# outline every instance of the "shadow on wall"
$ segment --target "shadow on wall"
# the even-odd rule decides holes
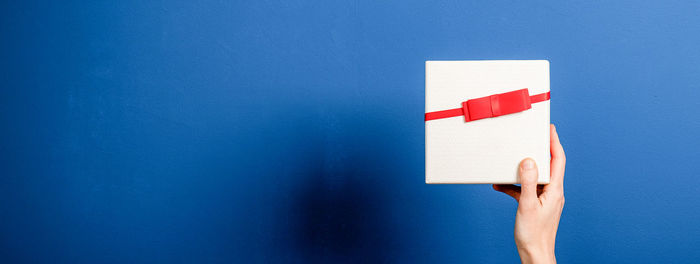
[[[320,171],[311,172],[312,179],[308,188],[303,190],[298,200],[299,222],[296,245],[307,261],[319,263],[340,262],[357,263],[380,262],[388,260],[387,246],[397,244],[389,230],[390,218],[378,190],[370,184],[362,184],[361,178],[378,176],[361,170],[354,172],[324,173]],[[337,185],[323,183],[327,177],[338,177],[348,179],[344,183]],[[363,167],[361,163],[357,167]]]
[[[313,118],[294,116],[295,111],[290,111],[291,116],[274,123],[249,124],[256,130],[246,131],[247,137],[221,136],[237,140],[230,144],[221,144],[210,160],[213,170],[234,176],[220,182],[222,186],[215,188],[229,198],[213,209],[218,213],[206,223],[213,239],[226,238],[217,250],[244,262],[325,263],[357,263],[398,262],[395,258],[403,245],[395,218],[397,186],[387,187],[400,180],[401,176],[391,164],[402,137],[379,118],[361,118],[362,114],[331,112],[335,115],[318,114]],[[422,187],[422,179],[418,179],[415,184]]]
[[[378,137],[371,131],[379,131],[386,128],[375,120],[364,120],[359,124],[350,124],[346,127],[338,127],[321,132],[325,135],[317,154],[307,158],[300,171],[303,175],[305,184],[298,185],[296,199],[292,204],[294,216],[292,229],[294,248],[301,255],[305,262],[316,263],[365,263],[390,262],[392,249],[400,245],[392,220],[391,193],[384,188],[398,176],[385,170],[388,148],[384,142],[391,140]]]

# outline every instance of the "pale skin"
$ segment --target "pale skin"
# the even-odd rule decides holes
[[[515,228],[514,234],[517,247],[522,263],[556,263],[555,252],[555,240],[559,222],[564,204],[563,182],[566,162],[565,154],[554,125],[550,125],[550,150],[551,154],[550,169],[550,184],[537,186],[538,173],[537,166],[532,158],[526,158],[520,163],[519,172],[521,183],[521,187],[514,185],[493,185],[494,189],[510,196],[518,201],[518,208],[516,213]]]

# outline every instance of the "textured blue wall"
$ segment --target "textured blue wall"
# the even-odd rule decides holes
[[[512,233],[516,202],[486,185],[424,185],[424,61],[443,59],[547,59],[551,61],[552,115],[567,151],[566,204],[558,235],[558,258],[563,263],[691,263],[700,261],[700,161],[700,102],[700,4],[696,1],[420,1],[85,1],[81,3],[4,1],[0,10],[0,111],[2,120],[0,166],[0,263],[106,263],[357,262],[422,263],[480,262],[512,263],[518,259]]]

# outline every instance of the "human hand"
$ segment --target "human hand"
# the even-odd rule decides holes
[[[565,154],[554,125],[550,125],[550,151],[552,157],[550,163],[550,184],[542,186],[537,186],[538,170],[534,160],[527,158],[520,163],[519,173],[521,181],[521,187],[513,185],[493,185],[493,189],[507,194],[517,200],[519,204],[516,215],[515,226],[515,240],[522,263],[556,263],[554,252],[556,233],[564,204],[563,183],[566,159]]]

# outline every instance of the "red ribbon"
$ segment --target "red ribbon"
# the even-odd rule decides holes
[[[494,117],[515,113],[527,110],[531,108],[531,104],[545,101],[550,99],[550,92],[543,93],[530,96],[527,88],[518,90],[479,98],[473,99],[463,102],[461,108],[425,113],[425,121],[460,116],[465,116],[465,122]]]

